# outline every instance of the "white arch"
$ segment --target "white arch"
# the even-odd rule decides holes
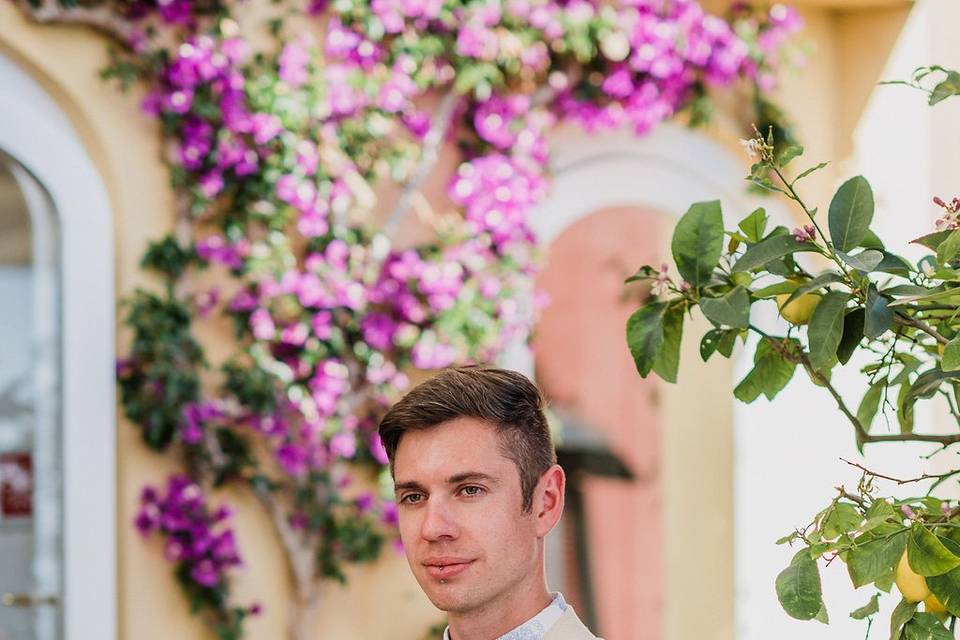
[[[787,210],[773,200],[747,195],[744,162],[705,135],[676,124],[665,123],[650,135],[638,138],[625,131],[593,135],[569,128],[551,141],[553,183],[548,198],[532,214],[529,221],[542,247],[548,246],[574,223],[604,208],[634,205],[679,218],[693,202],[720,199],[727,229],[734,227],[737,221],[758,206],[764,206],[773,219],[788,224]],[[734,564],[733,516],[735,485],[732,460],[725,460],[714,469],[719,475],[712,479],[714,500],[698,506],[700,517],[709,524],[711,540],[715,538],[730,553],[730,563],[711,555],[719,549],[698,543],[686,521],[690,511],[665,505],[664,518],[666,558],[664,632],[670,638],[699,637],[733,638],[735,621],[741,614],[731,592],[739,567]],[[661,395],[666,419],[681,432],[686,425],[718,421],[726,427],[696,436],[665,433],[664,481],[677,504],[695,505],[704,492],[686,485],[674,486],[674,481],[688,474],[684,466],[704,463],[704,450],[734,452],[732,401],[727,391],[709,390],[692,403],[686,394],[698,386],[711,384],[710,367],[687,367],[683,374],[686,391],[668,384]],[[502,365],[534,376],[534,357],[527,344],[516,343],[502,356]],[[713,607],[711,620],[692,619],[685,607],[692,602]],[[702,585],[699,567],[713,562],[716,575]],[[710,413],[721,404],[728,408],[725,419]],[[731,367],[715,360],[711,367]],[[558,545],[555,534],[547,549]],[[696,351],[695,345],[687,345],[685,351]],[[717,600],[717,588],[723,596]]]
[[[637,138],[621,131],[592,137],[584,133],[568,134],[553,142],[552,170],[554,181],[550,195],[531,218],[532,226],[542,244],[547,245],[561,232],[581,218],[606,207],[635,204],[653,208],[679,217],[693,202],[720,198],[728,214],[734,216],[749,205],[743,194],[743,165],[707,136],[667,122],[645,137]]]
[[[36,82],[10,60],[0,54],[0,149],[15,158],[45,187],[53,202],[59,228],[62,379],[63,478],[63,615],[66,640],[101,639],[116,639],[116,434],[114,364],[115,337],[114,328],[115,298],[113,234],[109,201],[104,184],[66,116]]]
[[[694,202],[717,199],[721,200],[727,229],[757,206],[765,206],[773,219],[785,219],[786,215],[778,203],[749,196],[744,187],[744,166],[738,159],[705,135],[673,123],[664,123],[649,135],[639,138],[622,131],[591,135],[577,129],[569,129],[551,140],[551,171],[553,178],[549,196],[530,215],[530,224],[541,246],[549,246],[561,233],[579,220],[604,208],[634,205],[650,208],[679,218]],[[533,357],[526,344],[519,342],[510,346],[501,358],[503,366],[533,375]]]

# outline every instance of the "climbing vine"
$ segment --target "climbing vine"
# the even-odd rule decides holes
[[[538,260],[527,217],[549,191],[549,132],[558,122],[575,122],[590,132],[626,127],[641,136],[673,116],[698,125],[709,118],[713,90],[735,90],[753,109],[751,120],[787,133],[768,98],[787,37],[801,27],[797,13],[782,3],[759,9],[738,2],[725,19],[705,12],[695,0],[406,0],[274,2],[263,26],[246,20],[245,4],[180,0],[65,3],[49,0],[21,5],[39,21],[85,23],[112,37],[112,61],[102,76],[123,86],[143,83],[149,92],[142,108],[161,127],[176,205],[174,232],[150,244],[141,265],[158,276],[158,287],[136,291],[124,301],[124,317],[134,339],[116,368],[124,411],[152,449],[182,458],[188,474],[172,477],[166,489],[145,488],[137,526],[145,535],[159,534],[189,600],[223,639],[242,637],[243,619],[258,607],[231,604],[229,569],[242,561],[230,527],[229,509],[207,505],[206,490],[226,484],[248,486],[271,516],[297,589],[290,637],[309,638],[324,579],[345,580],[345,565],[372,561],[395,535],[396,514],[384,450],[375,431],[380,415],[408,385],[408,372],[495,358],[507,345],[526,339],[539,305],[532,284]],[[214,363],[195,333],[198,325],[225,319],[233,326],[232,355]],[[428,203],[422,190],[446,148],[460,155],[445,196]],[[430,237],[405,244],[397,233],[411,227],[411,214]]]

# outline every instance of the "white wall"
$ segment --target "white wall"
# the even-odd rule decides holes
[[[18,404],[30,403],[29,391],[32,381],[30,366],[30,341],[23,337],[31,335],[31,273],[28,267],[1,266],[0,271],[0,392],[10,392],[16,383],[14,398]],[[33,580],[31,565],[33,554],[33,530],[29,519],[3,521],[0,517],[0,593],[31,591]],[[32,425],[28,415],[18,418],[0,418],[0,452],[13,451],[29,451],[33,445],[29,432]],[[0,607],[0,640],[28,637],[33,619],[31,611]]]
[[[761,399],[749,406],[736,402],[737,606],[738,640],[808,640],[865,638],[867,622],[849,619],[849,612],[866,603],[874,591],[866,587],[854,592],[843,564],[838,561],[822,571],[825,600],[831,620],[830,625],[792,620],[780,609],[774,590],[774,578],[789,562],[795,550],[773,544],[777,538],[806,523],[835,495],[834,487],[843,484],[854,490],[861,474],[838,459],[842,457],[863,462],[872,469],[898,477],[913,477],[938,465],[937,460],[926,462],[919,458],[932,450],[931,445],[869,445],[865,461],[857,455],[852,430],[828,394],[799,373],[773,404]],[[845,177],[863,173],[872,184],[878,205],[873,227],[892,249],[913,260],[924,253],[906,242],[931,231],[938,211],[931,203],[931,196],[952,197],[955,193],[933,191],[939,145],[957,145],[956,136],[947,141],[932,124],[946,113],[960,124],[960,98],[930,110],[922,93],[906,87],[882,86],[875,89],[855,135],[855,154],[842,168]],[[916,67],[937,62],[951,64],[940,55],[945,42],[930,40],[947,13],[958,11],[955,0],[920,2],[911,15],[883,74],[883,79],[906,79]],[[865,388],[854,362],[834,371],[834,380],[855,410]],[[895,592],[881,601],[881,612],[868,637],[882,640],[888,637],[888,614],[900,599]],[[946,427],[944,419],[918,406],[917,429],[933,430]],[[910,486],[899,491],[891,482],[880,483],[881,492],[909,496]],[[746,357],[738,362],[740,376],[750,368]],[[763,322],[775,322],[773,305]],[[955,38],[948,44],[960,55]],[[960,195],[960,179],[952,185]],[[957,164],[948,167],[956,177]],[[955,465],[955,453],[946,454]],[[817,203],[824,212],[828,203]]]

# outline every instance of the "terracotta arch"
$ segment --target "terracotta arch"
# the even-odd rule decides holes
[[[680,385],[651,383],[658,396],[659,451],[655,457],[659,498],[648,495],[651,504],[660,503],[659,533],[648,539],[661,540],[662,578],[659,582],[661,615],[657,635],[617,636],[617,623],[610,622],[610,631],[600,629],[611,640],[658,638],[681,640],[693,637],[727,640],[734,638],[735,614],[734,591],[733,419],[730,395],[732,366],[729,361],[715,359],[706,366],[699,361],[695,326],[689,328],[682,347]],[[579,223],[591,217],[620,219],[610,227],[628,233],[636,232],[629,215],[659,215],[667,224],[657,224],[658,230],[634,241],[637,250],[632,269],[651,257],[669,255],[670,224],[696,201],[721,199],[728,225],[760,203],[742,190],[745,166],[742,160],[705,135],[674,124],[664,124],[648,137],[637,139],[622,131],[596,136],[568,129],[553,140],[553,183],[550,195],[533,216],[531,223],[543,246],[561,243],[569,230],[574,241],[590,242],[583,233],[578,236]],[[534,376],[539,363],[532,350],[518,343],[503,358],[503,364]],[[605,516],[603,527],[621,526],[614,514]],[[783,212],[767,203],[774,218],[782,218]],[[575,251],[565,259],[581,262],[584,258]],[[690,512],[697,513],[697,526],[691,526]],[[578,338],[569,333],[568,343]],[[636,615],[636,610],[618,615]],[[634,608],[648,605],[633,602]],[[621,355],[627,353],[624,340]]]

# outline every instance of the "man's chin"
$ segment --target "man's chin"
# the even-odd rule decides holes
[[[426,578],[431,582],[427,584],[421,583],[421,587],[429,600],[438,609],[445,612],[459,612],[471,609],[469,593],[462,584],[455,584],[451,583],[443,584],[439,584],[430,578]]]

